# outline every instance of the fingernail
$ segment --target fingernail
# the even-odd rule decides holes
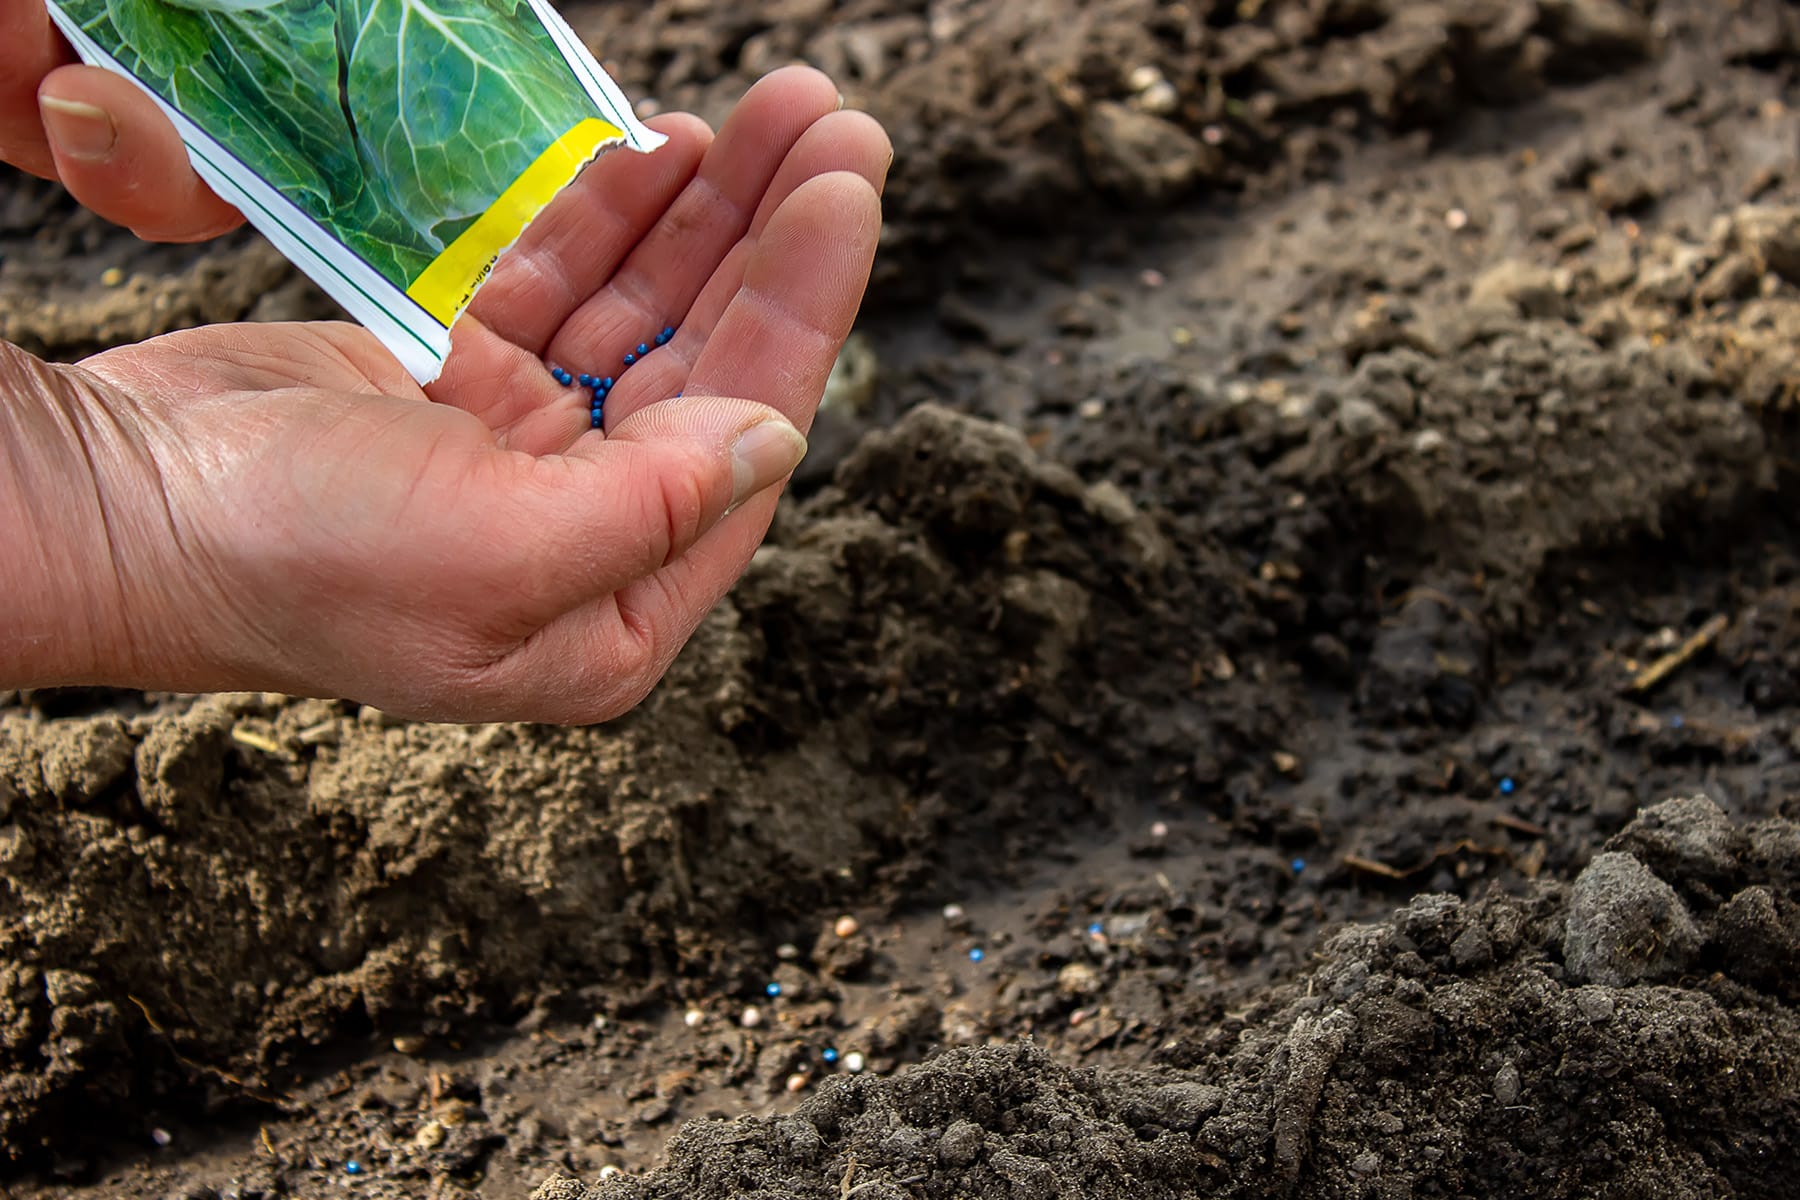
[[[807,450],[807,440],[796,428],[784,420],[772,419],[750,428],[740,435],[733,448],[734,484],[733,507],[786,478],[799,465]]]
[[[39,101],[42,118],[50,138],[57,149],[66,155],[80,160],[97,161],[109,157],[116,141],[116,127],[107,111],[97,106],[50,96],[40,96]]]

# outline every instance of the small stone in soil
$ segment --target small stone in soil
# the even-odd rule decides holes
[[[704,1012],[698,1009],[689,1009],[684,1016],[684,1022],[688,1028],[693,1028],[698,1027],[704,1020]]]
[[[1088,964],[1077,961],[1066,964],[1059,970],[1056,981],[1057,990],[1065,996],[1078,997],[1091,996],[1100,990],[1103,985],[1098,973]]]
[[[1496,1100],[1503,1106],[1511,1106],[1517,1103],[1521,1092],[1521,1079],[1519,1070],[1513,1062],[1506,1062],[1497,1073],[1493,1085],[1493,1092]]]

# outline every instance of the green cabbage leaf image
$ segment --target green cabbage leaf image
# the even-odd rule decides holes
[[[364,158],[389,189],[393,199],[416,227],[429,228],[478,216],[545,147],[594,112],[584,94],[568,85],[568,69],[552,47],[546,54],[540,30],[484,4],[432,4],[419,0],[339,0],[340,42],[347,68],[345,94]]]
[[[66,0],[63,10],[130,72],[402,289],[550,145],[595,111],[546,32],[523,4],[498,0]]]

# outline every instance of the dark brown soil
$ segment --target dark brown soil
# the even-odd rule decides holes
[[[541,1200],[650,1200],[654,1197],[1044,1197],[1592,1195],[1792,1196],[1791,1149],[1800,1135],[1795,968],[1800,965],[1800,824],[1778,820],[1738,829],[1710,799],[1692,798],[1649,809],[1575,880],[1469,903],[1449,895],[1421,895],[1385,922],[1348,928],[1323,944],[1315,969],[1273,991],[1248,1018],[1181,1013],[1152,1057],[1159,1069],[1103,1070],[1070,1066],[1031,1041],[948,1051],[895,1078],[832,1079],[787,1118],[692,1124],[671,1144],[666,1165],[642,1179],[618,1178],[588,1190],[561,1178],[534,1193]],[[1188,915],[1165,907],[1155,923],[1178,930]],[[1110,954],[1070,958],[1104,972]]]
[[[1800,801],[1800,545],[1794,519],[1800,329],[1800,116],[1783,101],[1800,63],[1800,18],[1775,0],[1419,0],[658,3],[570,8],[633,93],[717,116],[752,77],[794,56],[831,68],[897,138],[891,226],[868,316],[770,545],[641,710],[604,729],[408,726],[351,702],[64,691],[0,697],[0,1143],[19,1197],[510,1196],[666,1197],[1787,1195],[1800,1136]],[[251,236],[200,249],[142,246],[77,212],[49,186],[11,179],[0,193],[0,335],[62,357],[202,320],[327,314],[323,300]]]

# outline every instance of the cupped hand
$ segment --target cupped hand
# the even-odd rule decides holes
[[[0,0],[0,160],[44,178],[57,179],[84,205],[147,240],[177,242],[202,241],[241,226],[243,217],[197,177],[173,124],[141,89],[113,72],[76,63],[74,52],[52,25],[42,0]]]
[[[132,671],[142,686],[184,690],[263,689],[354,698],[402,715],[449,720],[599,721],[629,709],[654,685],[698,623],[737,578],[759,543],[865,289],[880,227],[879,191],[893,152],[872,118],[846,110],[823,74],[789,67],[756,84],[716,136],[697,118],[673,114],[653,122],[671,141],[651,156],[619,151],[591,166],[504,258],[457,330],[443,377],[421,390],[365,330],[339,323],[210,326],[107,352],[82,363],[106,415],[84,439],[106,488],[105,522]],[[590,428],[587,392],[555,383],[545,365],[616,377],[603,431]],[[678,334],[626,371],[622,357],[670,325]]]

